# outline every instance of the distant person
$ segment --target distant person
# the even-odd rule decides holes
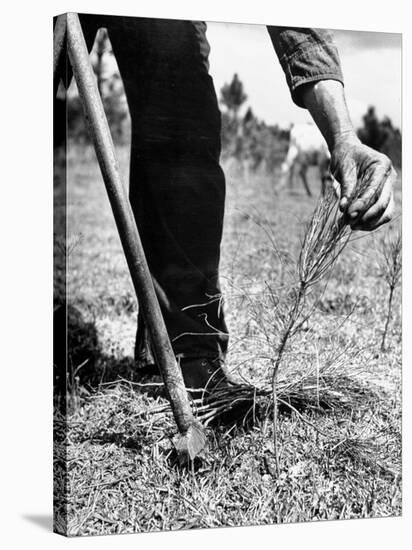
[[[229,336],[221,306],[221,290],[219,284],[219,261],[225,198],[225,178],[219,163],[221,118],[212,78],[209,74],[209,49],[205,22],[109,16],[80,15],[81,22],[90,49],[98,27],[106,27],[125,87],[132,123],[130,179],[130,199],[151,271],[159,285],[158,297],[175,354],[179,361],[187,387],[202,388],[228,383],[224,368]],[[340,207],[353,229],[372,230],[389,221],[393,211],[392,187],[396,176],[389,158],[360,143],[351,123],[346,105],[339,57],[330,32],[325,30],[268,26],[268,31],[277,55],[285,73],[292,99],[298,106],[308,109],[326,141],[331,154],[331,171],[341,186]],[[144,319],[139,312],[135,357],[138,368],[154,363]],[[357,200],[351,200],[355,187],[361,176],[369,182]],[[265,70],[262,66],[262,86]],[[272,100],[276,102],[276,89]]]

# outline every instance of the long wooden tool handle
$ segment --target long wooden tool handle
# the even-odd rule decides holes
[[[58,85],[63,72],[63,67],[64,55],[66,39],[66,14],[57,16],[54,28],[53,41],[53,79],[54,97],[56,96]]]
[[[67,16],[67,37],[68,53],[101,170],[121,240],[140,307],[148,327],[156,361],[161,371],[177,425],[181,434],[190,439],[194,429],[196,433],[195,441],[189,442],[189,454],[197,454],[206,442],[202,430],[196,422],[192,412],[181,372],[176,362],[155,291],[136,224],[127,195],[122,183],[110,131],[98,91],[95,77],[90,62],[78,15],[70,12]],[[185,448],[185,442],[179,442]]]

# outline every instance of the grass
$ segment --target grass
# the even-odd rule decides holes
[[[315,205],[300,188],[275,194],[275,180],[266,175],[241,174],[233,166],[227,174],[227,198],[221,269],[226,315],[231,335],[228,368],[238,380],[258,386],[256,422],[241,426],[208,428],[209,451],[203,460],[184,470],[177,465],[172,442],[176,429],[160,386],[140,386],[132,364],[137,306],[109,206],[92,150],[71,148],[69,152],[69,280],[68,284],[71,325],[71,407],[67,421],[56,412],[56,432],[62,440],[55,460],[67,460],[67,475],[56,483],[58,488],[67,485],[67,499],[57,498],[56,525],[71,536],[224,526],[392,516],[401,514],[401,337],[400,292],[393,292],[385,350],[379,349],[387,320],[388,286],[382,274],[378,253],[388,235],[398,230],[400,219],[372,234],[357,234],[337,260],[326,284],[314,285],[304,305],[311,314],[303,317],[285,349],[277,381],[279,474],[273,456],[270,388],[273,359],[281,336],[282,314],[291,305],[291,282],[302,245],[301,236]],[[120,161],[127,179],[127,152],[119,149]],[[400,208],[400,189],[396,189],[397,212]]]

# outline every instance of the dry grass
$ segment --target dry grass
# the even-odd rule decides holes
[[[137,308],[116,231],[92,153],[88,150],[69,154],[69,221],[70,237],[76,245],[70,256],[69,304],[72,309],[72,406],[67,422],[56,412],[56,461],[62,465],[60,478],[56,480],[56,527],[70,535],[118,533],[235,525],[251,525],[346,518],[379,517],[401,514],[400,293],[393,292],[391,323],[388,328],[391,349],[379,350],[387,311],[387,287],[375,253],[386,231],[395,232],[399,219],[390,227],[350,242],[324,283],[311,287],[283,355],[277,382],[279,467],[277,475],[271,441],[273,437],[271,383],[274,361],[293,300],[302,235],[315,205],[299,190],[274,196],[273,183],[268,176],[228,174],[228,194],[222,256],[222,278],[226,315],[231,334],[229,368],[240,383],[257,387],[250,396],[250,389],[234,390],[233,398],[252,397],[249,421],[235,426],[213,425],[215,409],[228,405],[227,394],[203,407],[194,402],[198,416],[208,425],[209,451],[202,461],[182,470],[176,462],[172,442],[176,429],[161,387],[141,385],[132,363]],[[127,155],[121,150],[121,159],[127,173]],[[62,486],[67,488],[67,498],[61,496]]]

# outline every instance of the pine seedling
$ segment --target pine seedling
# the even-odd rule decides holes
[[[383,239],[380,249],[380,253],[379,262],[381,270],[381,273],[388,287],[388,291],[387,308],[383,333],[381,343],[381,351],[386,351],[386,342],[390,323],[392,318],[393,302],[394,293],[401,281],[402,267],[402,235],[400,230],[394,237],[389,236]]]

